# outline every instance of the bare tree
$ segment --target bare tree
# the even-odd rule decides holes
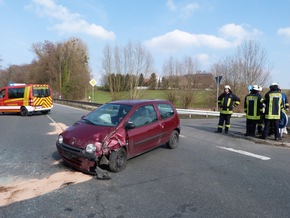
[[[241,83],[242,81],[247,85],[251,85],[255,84],[264,85],[269,80],[270,74],[272,67],[269,63],[268,57],[266,52],[257,41],[249,40],[245,41],[239,46],[235,55],[235,63],[237,68],[241,75]]]
[[[194,97],[194,88],[195,88],[197,84],[196,78],[194,75],[197,71],[197,63],[190,57],[184,57],[181,63],[178,65],[181,78],[180,81],[179,85],[180,95],[180,100],[183,108],[188,108],[193,101]]]
[[[163,76],[165,74],[168,87],[164,92],[166,98],[176,104],[179,99],[183,108],[188,108],[193,101],[194,97],[194,90],[197,84],[197,81],[195,75],[197,71],[198,63],[190,57],[185,57],[180,61],[171,57],[164,63],[163,68]]]
[[[237,49],[235,53],[232,57],[228,57],[224,60],[214,65],[212,71],[214,75],[219,76],[219,75],[223,76],[222,83],[231,85],[233,91],[237,93],[244,93],[245,89],[247,91],[248,85],[252,85],[257,84],[262,86],[269,81],[270,77],[271,66],[268,59],[265,51],[257,42],[252,40],[248,40],[243,42]]]
[[[130,42],[124,47],[118,47],[116,46],[114,50],[108,45],[104,48],[103,52],[103,56],[102,63],[104,73],[103,77],[105,77],[102,81],[106,81],[112,95],[112,99],[116,99],[120,97],[121,93],[120,92],[124,90],[129,90],[129,98],[133,99],[137,99],[141,97],[143,90],[136,87],[144,85],[139,83],[139,79],[142,74],[145,78],[149,73],[153,72],[153,59],[151,54],[142,47],[140,43],[134,44]],[[116,80],[110,79],[112,74],[121,74],[120,80]],[[126,86],[122,81],[126,80]]]
[[[176,64],[177,61],[171,57],[163,64],[163,74],[166,78],[166,88],[168,89],[164,89],[164,93],[165,97],[169,100],[174,104],[176,104],[178,99],[178,87],[179,77]]]

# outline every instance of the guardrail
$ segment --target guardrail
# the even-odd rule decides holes
[[[85,108],[86,109],[93,109],[98,107],[102,105],[102,104],[95,103],[89,102],[79,101],[60,99],[54,99],[54,102],[58,103],[72,106],[77,107]],[[188,115],[189,118],[196,115],[201,116],[207,116],[205,117],[214,116],[218,116],[220,115],[219,111],[212,111],[200,110],[182,109],[177,109],[178,114],[183,115]],[[245,113],[234,113],[233,112],[232,117],[244,117],[245,115]]]
[[[212,111],[198,110],[182,109],[177,109],[178,114],[187,115],[188,115],[190,119],[191,117],[191,115],[202,115],[207,117],[212,116],[219,116],[220,114],[220,112],[218,111]],[[244,117],[245,115],[245,113],[234,113],[233,112],[232,117]]]

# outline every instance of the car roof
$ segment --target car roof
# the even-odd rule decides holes
[[[109,105],[109,103],[118,104],[134,105],[140,105],[146,103],[169,103],[169,101],[168,100],[154,99],[155,100],[147,99],[139,99],[137,100],[120,100],[108,102]]]

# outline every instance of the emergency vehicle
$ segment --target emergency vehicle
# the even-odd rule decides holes
[[[49,85],[45,84],[10,84],[10,86],[7,86],[0,89],[0,112],[5,113],[15,113],[13,112],[19,113],[23,116],[31,115],[34,112],[40,112],[43,114],[47,114],[53,108],[53,104],[51,90]]]

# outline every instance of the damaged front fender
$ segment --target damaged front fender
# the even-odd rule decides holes
[[[113,151],[117,149],[126,145],[126,131],[122,128],[118,128],[120,129],[117,129],[108,135],[104,140],[104,142],[102,148],[103,155],[107,156]]]

